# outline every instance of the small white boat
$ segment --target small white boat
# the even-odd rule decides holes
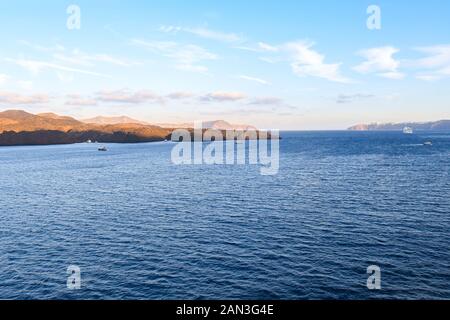
[[[405,134],[413,134],[413,129],[410,127],[404,127],[403,132]]]
[[[98,151],[103,151],[103,152],[107,151],[107,148],[104,146],[101,147],[100,148],[99,146]]]
[[[433,145],[431,141],[427,141],[422,144],[425,146],[432,146]]]

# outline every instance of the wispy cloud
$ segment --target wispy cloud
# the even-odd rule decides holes
[[[285,111],[297,109],[296,107],[288,103],[283,99],[278,97],[272,96],[264,96],[260,97],[254,97],[248,100],[247,106],[254,107],[256,107],[255,112],[259,112],[263,109],[269,109],[273,111],[271,112],[280,112],[280,110],[287,110]]]
[[[166,97],[170,99],[177,100],[188,99],[194,97],[194,94],[190,92],[175,92],[168,94]]]
[[[219,91],[211,93],[201,96],[200,99],[202,101],[209,101],[228,102],[237,101],[242,100],[246,98],[246,96],[244,93],[236,92],[230,92]]]
[[[278,52],[279,50],[279,48],[263,42],[259,42],[258,45],[258,47],[263,51],[274,52]]]
[[[281,59],[279,59],[271,57],[259,57],[258,59],[261,61],[271,64],[273,64],[277,63],[281,61]]]
[[[244,50],[242,51],[257,52],[261,52],[261,50],[255,47],[244,45],[240,45],[232,47],[235,49]]]
[[[373,73],[381,77],[398,80],[399,79],[403,79],[405,75],[397,70],[400,68],[400,62],[394,58],[394,55],[399,52],[399,49],[389,46],[383,46],[385,47],[380,47],[363,50],[357,53],[361,56],[367,60],[358,65],[353,68],[356,71],[363,74],[368,74]]]
[[[284,103],[283,99],[276,97],[256,97],[258,98],[254,98],[247,104],[252,105],[279,105],[284,104]]]
[[[338,96],[336,102],[340,104],[342,104],[351,103],[359,100],[363,100],[368,99],[376,97],[375,96],[371,94],[364,94],[358,93],[360,94],[342,94]]]
[[[0,92],[0,103],[4,103],[10,105],[21,105],[28,104],[26,105],[35,104],[48,103],[50,100],[49,96],[45,94],[41,94],[25,95],[9,92]]]
[[[202,61],[213,60],[218,59],[218,56],[197,45],[189,44],[181,44],[170,41],[148,41],[140,39],[131,39],[132,44],[143,47],[151,52],[164,56],[171,59],[175,62],[175,68],[186,71],[204,73],[208,71],[207,67],[201,64]]]
[[[430,55],[429,56],[415,61],[420,66],[426,68],[436,68],[445,67],[450,65],[450,45],[435,45],[437,46],[423,47],[416,48],[416,51],[423,53]]]
[[[101,53],[97,54],[90,54],[77,49],[69,50],[65,47],[59,44],[51,46],[46,46],[33,43],[23,40],[18,42],[23,46],[27,47],[47,57],[36,59],[28,59],[24,58],[16,59],[6,59],[6,60],[24,68],[36,75],[45,70],[53,70],[58,78],[60,80],[65,82],[74,80],[74,74],[81,74],[102,77],[109,77],[109,76],[92,70],[99,64],[109,64],[117,66],[127,67],[142,64],[138,62],[112,56],[108,54]]]
[[[87,54],[79,50],[74,50],[69,53],[56,53],[52,56],[57,60],[70,63],[75,65],[88,66],[95,66],[95,63],[106,63],[125,67],[139,65],[140,63],[124,59],[117,58],[107,54]]]
[[[279,45],[273,45],[263,42],[259,42],[255,45],[234,47],[238,49],[260,53],[264,53],[268,56],[259,57],[258,60],[273,64],[279,62],[289,62],[294,73],[300,77],[313,77],[320,78],[335,82],[344,83],[348,83],[352,82],[350,79],[342,75],[340,69],[342,63],[325,63],[325,56],[313,49],[315,43],[310,41],[294,41]]]
[[[427,81],[438,80],[442,78],[450,76],[450,45],[435,45],[437,46],[423,47],[416,48],[416,51],[423,53],[429,56],[409,62],[414,66],[420,68],[427,69],[420,72],[416,77],[416,78]]]
[[[204,104],[225,104],[233,108],[255,107],[255,110],[261,110],[261,107],[280,108],[294,108],[289,105],[281,98],[273,96],[250,96],[242,92],[224,91],[217,91],[204,94],[198,94],[186,91],[177,91],[166,94],[159,93],[149,90],[141,90],[135,91],[128,89],[113,90],[96,92],[88,95],[72,94],[66,95],[65,100],[65,104],[69,106],[84,106],[107,105],[111,103],[132,105],[153,104],[157,103],[166,105],[172,103],[196,103],[200,102]]]
[[[108,77],[108,76],[100,73],[94,72],[88,70],[70,67],[50,62],[37,60],[25,59],[15,59],[7,58],[6,61],[13,63],[27,70],[33,74],[37,75],[42,71],[48,69],[67,72],[72,73],[76,73],[95,76],[102,77]]]
[[[271,83],[263,79],[255,77],[244,75],[239,75],[238,77],[239,79],[260,83],[258,84],[268,85]]]
[[[141,90],[135,91],[127,89],[119,89],[117,90],[105,90],[94,93],[89,95],[71,94],[66,96],[65,104],[72,106],[95,106],[101,104],[106,104],[113,103],[124,104],[137,105],[145,103],[164,103],[164,99],[162,96],[155,93],[149,90]]]
[[[187,33],[206,39],[218,41],[231,43],[235,42],[239,42],[243,40],[242,37],[234,33],[229,33],[213,30],[206,28],[202,27],[192,28],[188,27],[170,26],[160,26],[159,30],[166,33],[174,33],[183,32]]]
[[[5,74],[0,74],[0,85],[3,85],[9,78],[9,76]]]
[[[93,106],[97,105],[97,100],[92,98],[87,98],[77,94],[66,95],[66,100],[65,104],[71,106]]]
[[[125,89],[120,90],[106,91],[101,91],[96,94],[96,98],[98,101],[107,102],[120,103],[139,104],[149,102],[162,101],[162,97],[154,92],[147,90],[133,91]]]
[[[24,40],[19,40],[18,43],[22,45],[32,49],[36,51],[43,52],[62,52],[66,50],[65,47],[59,44],[57,44],[53,46],[48,46],[37,44]]]
[[[235,46],[234,48],[246,51],[263,53],[261,52],[279,52],[281,49],[277,47],[266,43],[264,42],[259,42],[256,44],[251,44]]]
[[[102,53],[90,54],[82,51],[78,49],[69,50],[65,47],[59,44],[52,46],[45,46],[37,44],[32,43],[24,40],[20,40],[19,43],[32,49],[36,51],[42,52],[49,53],[54,60],[58,60],[62,62],[67,62],[74,65],[87,66],[95,66],[94,62],[107,63],[119,66],[129,66],[138,65],[141,63],[138,62],[112,56],[108,54]]]
[[[20,80],[16,82],[19,88],[21,88],[23,90],[31,90],[33,87],[33,83],[32,81],[24,80]]]
[[[300,77],[304,77],[308,76],[320,78],[335,82],[346,83],[352,82],[351,80],[341,75],[340,70],[341,63],[332,63],[334,64],[325,63],[325,56],[312,49],[315,44],[312,42],[299,41],[297,42],[292,42],[283,46],[289,52],[291,60],[291,66],[294,73]]]

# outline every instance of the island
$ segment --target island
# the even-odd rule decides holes
[[[33,114],[22,110],[7,110],[0,113],[0,146],[69,144],[86,142],[113,143],[130,143],[151,142],[171,140],[173,130],[183,128],[193,132],[193,124],[171,125],[155,125],[123,116],[117,117],[99,117],[83,120],[78,120],[72,117],[59,115],[52,113]],[[223,131],[228,130],[257,130],[253,126],[245,125],[234,125],[222,120],[204,122],[203,128]],[[256,137],[261,138],[259,130]]]
[[[440,121],[428,122],[414,122],[392,123],[385,123],[359,124],[348,128],[348,130],[357,131],[401,131],[405,128],[410,128],[416,131],[450,131],[450,120],[438,120]]]

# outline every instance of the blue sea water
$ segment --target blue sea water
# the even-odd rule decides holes
[[[284,132],[280,147],[280,169],[276,176],[262,176],[257,165],[172,165],[170,155],[173,143],[107,144],[109,152],[98,152],[95,144],[46,146],[0,147],[0,299],[374,299],[450,299],[450,133],[421,133],[412,135],[390,132]],[[378,265],[381,269],[381,290],[368,290],[366,286],[368,265]],[[69,290],[66,285],[68,265],[78,265],[81,270],[81,290]],[[434,143],[431,147],[422,144],[429,140]]]

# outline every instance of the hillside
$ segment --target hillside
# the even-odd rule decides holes
[[[150,125],[149,123],[142,121],[141,121],[125,116],[108,117],[104,116],[97,116],[97,117],[86,119],[81,120],[81,122],[89,124],[105,125],[124,124],[133,124]]]
[[[153,125],[126,117],[98,117],[91,119],[80,121],[71,117],[58,115],[53,113],[47,113],[33,114],[20,110],[9,110],[0,113],[0,146],[23,145],[38,145],[57,144],[80,143],[88,140],[102,142],[126,143],[162,141],[171,139],[172,130],[177,127],[169,127],[165,128]],[[204,129],[231,130],[229,129],[241,130],[254,129],[254,127],[243,125],[232,125],[225,121],[221,121],[204,122]]]
[[[36,115],[19,110],[9,110],[0,113],[0,145],[32,145],[78,143],[89,140],[101,142],[147,142],[164,140],[170,138],[171,130],[149,125],[135,124],[123,124],[107,125],[87,124],[70,117],[61,116],[51,113],[38,114]]]
[[[348,130],[359,131],[399,131],[406,127],[410,127],[414,130],[421,131],[450,131],[450,120],[440,120],[440,121],[417,123],[412,122],[396,123],[376,124],[378,123],[370,124],[359,124],[348,128]]]
[[[256,127],[250,125],[242,124],[231,124],[226,121],[222,120],[216,120],[214,121],[206,121],[202,123],[202,128],[204,129],[227,130],[257,130]],[[169,124],[165,123],[161,123],[156,125],[165,128],[187,128],[189,129],[194,127],[194,123],[173,123]]]
[[[88,124],[106,125],[127,124],[132,124],[151,125],[150,123],[138,120],[125,116],[108,117],[102,116],[98,116],[93,118],[80,120],[82,122]],[[203,129],[230,130],[256,130],[256,128],[252,126],[244,124],[231,124],[226,121],[222,120],[216,120],[210,121],[203,122]],[[187,123],[158,123],[154,125],[159,127],[171,129],[184,128],[190,129],[194,127],[194,122],[189,122]]]
[[[69,117],[64,117],[49,113],[36,115],[19,110],[7,110],[9,111],[0,112],[0,131],[13,131],[17,132],[26,131],[49,130],[67,131],[76,129],[79,130],[84,130],[89,129],[89,127],[76,119]]]

